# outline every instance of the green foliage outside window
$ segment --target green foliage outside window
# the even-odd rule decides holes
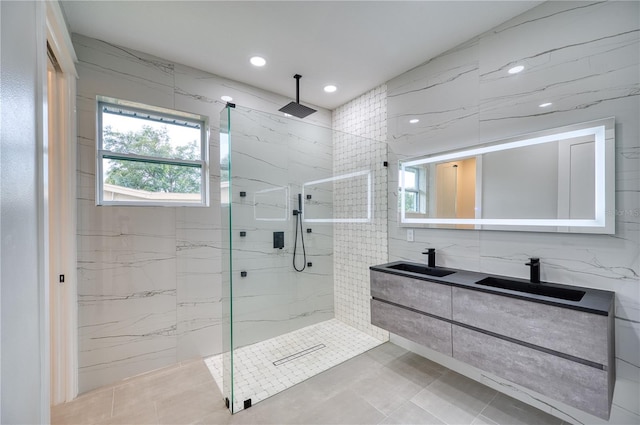
[[[225,182],[229,180],[229,155],[227,154],[221,159],[220,163],[221,177],[221,181]]]
[[[112,162],[106,173],[105,183],[124,187],[152,192],[185,193],[199,193],[201,184],[201,168],[154,163],[131,160],[117,160]],[[181,146],[173,146],[165,128],[155,129],[149,126],[143,126],[142,130],[135,132],[131,131],[126,133],[115,131],[108,125],[103,131],[103,146],[105,150],[121,153],[129,153],[151,157],[172,158],[188,160],[198,160],[200,155],[197,140]]]

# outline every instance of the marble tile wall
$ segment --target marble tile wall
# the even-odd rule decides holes
[[[616,351],[617,383],[610,423],[638,423],[640,419],[640,383],[640,124],[640,2],[547,2],[463,44],[388,82],[388,134],[391,164],[401,158],[460,148],[509,136],[612,116],[616,118],[616,211],[616,235],[598,235],[431,229],[415,229],[415,242],[407,242],[407,228],[397,226],[397,174],[389,174],[389,260],[426,261],[420,253],[426,247],[436,247],[439,265],[527,278],[529,270],[523,265],[530,256],[541,257],[543,280],[616,291]],[[603,423],[600,419],[529,393],[512,386],[507,392],[574,423]],[[496,387],[508,388],[509,384],[499,380],[475,376]],[[510,75],[505,71],[521,62],[527,68],[520,74]],[[542,109],[537,106],[543,102],[553,102],[552,108]],[[474,372],[452,364],[470,377]],[[408,119],[419,118],[419,124],[409,124]]]
[[[294,118],[286,118],[281,115],[269,114],[238,106],[230,110],[231,221],[233,308],[233,348],[245,346],[333,318],[333,228],[331,223],[303,223],[306,258],[305,264],[299,226],[298,231],[296,266],[300,271],[307,262],[313,264],[300,272],[295,271],[292,265],[297,221],[291,211],[298,208],[298,195],[306,184],[331,177],[333,160],[331,130]],[[313,190],[317,185],[305,186],[305,194],[312,194],[312,199],[302,201],[306,218],[311,211],[319,218],[331,213],[331,193],[327,193],[327,202],[319,203],[318,193]],[[284,232],[284,249],[273,248],[273,232]],[[240,276],[242,271],[248,274],[244,277]],[[241,197],[239,192],[245,192],[246,196]],[[245,236],[240,236],[241,231],[247,232]]]
[[[231,95],[237,104],[273,113],[291,99],[139,52],[75,34],[72,41],[78,57],[77,111],[78,121],[78,211],[79,385],[82,392],[185,359],[215,354],[221,351],[221,306],[220,261],[219,154],[218,121],[225,103],[219,100],[222,95]],[[95,207],[95,107],[97,95],[107,96],[209,116],[211,206],[206,208],[119,207]],[[305,121],[330,126],[331,112],[315,107],[319,111]]]
[[[383,341],[388,340],[388,332],[371,325],[370,311],[369,266],[386,262],[388,257],[387,246],[387,170],[382,163],[387,160],[387,147],[385,142],[387,135],[387,87],[382,85],[366,93],[333,111],[334,147],[334,176],[369,170],[373,179],[372,215],[370,221],[365,223],[336,223],[334,235],[335,314],[336,318]],[[358,218],[366,208],[367,200],[365,183],[359,180],[353,179],[338,183],[334,186],[335,216],[345,218]],[[352,137],[354,133],[367,139]]]

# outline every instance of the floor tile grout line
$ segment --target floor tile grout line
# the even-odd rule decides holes
[[[403,406],[408,406],[410,402],[413,408],[418,408],[417,412],[425,412],[433,416],[433,418],[445,424],[450,424],[458,423],[453,420],[449,422],[443,420],[428,409],[421,406],[411,400],[415,396],[405,395],[401,404],[394,409],[389,411],[389,414],[385,414],[380,410],[385,408],[381,405],[376,406],[375,401],[370,401],[363,396],[362,393],[357,392],[357,388],[347,388],[351,385],[347,385],[342,389],[347,389],[359,399],[365,402],[362,404],[368,406],[366,410],[368,411],[375,412],[381,416],[380,423],[384,423],[389,418],[398,412],[401,411]],[[478,414],[471,418],[471,420],[465,424],[482,422],[488,425],[504,425],[509,422],[496,421],[492,418],[483,416],[483,414],[493,402],[504,394],[479,382],[486,390],[493,390],[494,394],[487,398],[488,400],[480,410]],[[110,390],[111,394],[111,417],[116,417],[125,422],[122,423],[133,423],[131,418],[135,418],[136,412],[133,411],[126,414],[122,411],[119,411],[119,415],[115,416],[115,392],[117,388],[113,387],[106,390],[104,395],[102,396],[104,401],[108,402],[109,401],[104,399]],[[451,376],[456,377],[458,374],[454,371],[444,369],[438,378],[436,378],[427,385],[424,386],[420,385],[421,388],[417,394],[422,392],[427,389],[436,382],[441,381],[447,376]],[[102,419],[98,419],[94,422],[85,417],[84,421],[78,418],[70,419],[68,423],[77,423],[81,424],[96,423],[103,424],[111,422],[107,417],[101,416]],[[162,421],[159,420],[159,407],[164,406],[161,401],[157,398],[150,400],[154,409],[153,413],[149,411],[149,414],[153,414],[155,418],[155,422],[148,422],[158,424]],[[210,385],[216,385],[212,379],[211,379],[206,382],[201,382],[193,387],[189,387],[198,392],[205,389]],[[187,372],[196,374],[205,373],[206,369],[202,370],[199,368],[192,368]],[[564,421],[561,419],[556,417],[554,423],[559,423],[563,425],[569,425],[569,422]],[[255,423],[283,423],[281,422],[268,422],[275,419],[270,419],[265,417],[266,422],[263,422],[259,420]],[[535,420],[535,415],[526,414],[528,419]],[[387,366],[378,364],[381,369],[391,369]],[[87,414],[91,414],[96,409],[85,410]],[[137,386],[141,382],[133,381],[130,384]],[[208,414],[197,420],[202,424],[202,421]],[[500,403],[494,407],[497,409],[502,410],[499,406],[503,404]],[[549,414],[550,413],[540,409],[535,409],[540,411],[543,413]],[[228,421],[224,418],[219,418],[216,416],[217,419],[222,419],[226,423]],[[470,407],[474,405],[473,400],[470,399],[471,403]],[[533,421],[527,421],[527,423],[540,423]],[[238,423],[234,420],[228,420],[232,423]],[[429,392],[436,392],[432,387]],[[180,406],[174,406],[173,409],[180,408]],[[277,420],[278,414],[276,411],[276,413],[275,420]],[[206,367],[202,361],[201,367]],[[226,412],[221,403],[220,407]],[[103,414],[106,415],[107,413],[105,409]],[[364,355],[369,351],[365,351],[362,355]],[[109,404],[106,404],[105,408],[108,408]],[[473,390],[470,394],[471,396],[474,392]],[[440,412],[447,416],[445,412]],[[166,421],[167,416],[163,416]],[[462,407],[467,405],[464,403]],[[64,422],[56,422],[61,424]],[[372,361],[376,359],[369,359]],[[148,419],[151,420],[150,416]]]
[[[433,412],[428,409],[423,407],[416,403],[412,401],[417,395],[423,392],[446,375],[447,375],[448,371],[446,371],[438,377],[422,388],[422,390],[420,391],[407,401],[411,402],[418,407],[430,414],[434,417],[440,421],[445,424],[449,424],[446,421]],[[431,392],[430,389],[429,392]]]
[[[271,369],[269,364],[262,365],[278,375],[284,380],[278,379],[279,383],[285,386],[272,392],[273,388],[269,389],[264,388],[265,396],[257,396],[257,402],[267,398],[297,383],[301,382],[322,371],[326,370],[373,348],[373,341],[377,347],[382,344],[380,341],[348,325],[334,319],[330,319],[277,337],[238,349],[238,353],[246,353],[247,358],[243,361],[245,365],[251,367],[259,354],[265,351],[273,355],[275,348],[276,352],[283,349],[287,352],[279,352],[279,355],[285,355],[292,352],[291,345],[298,347],[300,339],[313,337],[313,341],[326,343],[329,348],[336,344],[335,337],[339,340],[337,346],[348,349],[338,350],[334,353],[329,351],[330,356],[317,359],[326,366],[313,372],[316,368],[310,367],[308,376],[304,376],[301,381],[299,374],[289,369],[289,364],[285,364],[280,372]],[[204,359],[216,383],[218,385],[225,367],[219,355]],[[303,363],[319,353],[312,353],[297,360]],[[246,388],[238,387],[239,391],[243,392],[247,390],[254,395],[253,391]],[[275,378],[269,373],[262,378],[271,380]],[[308,345],[304,344],[299,346],[295,351],[304,348]],[[255,378],[253,372],[249,373],[251,380]],[[350,336],[347,341],[341,341]],[[350,342],[355,339],[355,343]],[[242,406],[238,407],[242,410]]]
[[[445,371],[441,373],[438,377],[425,386],[424,386],[422,390],[424,390],[435,384],[436,382],[441,381],[444,377],[448,375],[449,371],[446,371],[445,369]]]
[[[450,424],[445,420],[430,410],[418,405],[418,406],[434,417],[440,421],[444,424],[451,425],[457,425],[455,424]],[[415,404],[417,405],[418,404],[414,403]]]
[[[153,403],[154,407],[155,419],[155,423],[158,424],[160,423],[159,418],[157,406],[157,401],[154,401]]]
[[[112,388],[112,398],[111,413],[110,417],[113,418],[114,414],[115,404],[115,388],[116,387]]]
[[[409,399],[408,399],[403,403],[402,403],[388,415],[387,415],[385,419],[390,417],[402,409],[408,404],[412,404],[417,408],[435,417],[439,420],[441,420],[435,416],[430,412],[422,407],[418,405]],[[418,393],[425,389],[423,388],[422,390],[418,392]]]
[[[440,376],[440,377],[434,380],[422,389],[418,394],[425,390],[432,385],[439,381],[446,376],[450,374],[450,372],[457,373],[450,370],[445,370]],[[439,416],[434,412],[415,403],[415,404],[442,422],[448,425],[460,425],[458,424],[450,424],[445,420]],[[479,413],[475,415],[473,419],[470,423],[473,423],[478,417],[486,408],[495,398],[500,393],[494,390],[495,393],[490,401],[491,402],[486,403],[485,405]],[[412,401],[415,396],[408,400]]]
[[[487,408],[498,396],[499,392],[495,390],[494,389],[495,393],[489,402],[485,404],[485,405],[479,413],[478,413],[474,419],[474,420],[480,416],[482,415],[482,414]],[[489,418],[486,419],[490,419],[494,423],[496,422],[494,421]]]
[[[375,406],[368,401],[355,391],[353,389],[349,388],[350,392],[351,391],[359,398],[374,409],[374,410],[378,412],[384,417],[383,419],[387,418],[390,415],[387,415]]]

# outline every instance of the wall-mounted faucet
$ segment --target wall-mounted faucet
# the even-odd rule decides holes
[[[435,249],[433,248],[427,248],[427,251],[426,251],[421,254],[425,254],[428,255],[428,259],[427,266],[431,268],[435,268],[436,267],[435,254]]]
[[[530,282],[533,283],[540,283],[540,259],[538,258],[530,258],[530,260],[527,264],[526,262],[525,265],[530,266]]]

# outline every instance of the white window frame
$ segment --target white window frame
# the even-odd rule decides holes
[[[405,211],[412,214],[416,213],[420,213],[421,199],[420,177],[420,172],[419,168],[413,167],[409,167],[405,169],[400,168],[400,181],[403,182],[404,178],[404,173],[410,172],[415,174],[415,179],[416,185],[412,187],[404,187],[405,193],[405,197],[407,193],[411,193],[415,194],[415,201],[416,211]],[[402,193],[402,187],[399,187],[399,192]],[[399,198],[404,199],[401,195]]]
[[[96,105],[97,123],[97,133],[96,196],[96,205],[103,206],[156,206],[177,207],[181,206],[202,207],[209,206],[209,178],[208,143],[208,118],[204,116],[162,108],[116,99],[98,96]],[[128,111],[176,120],[194,123],[201,126],[200,160],[187,160],[114,152],[103,149],[103,128],[102,119],[104,106],[124,109]],[[202,170],[200,192],[201,198],[200,202],[160,201],[156,200],[104,200],[104,176],[103,159],[109,159],[135,161],[153,164],[165,164],[179,166],[200,168]]]

